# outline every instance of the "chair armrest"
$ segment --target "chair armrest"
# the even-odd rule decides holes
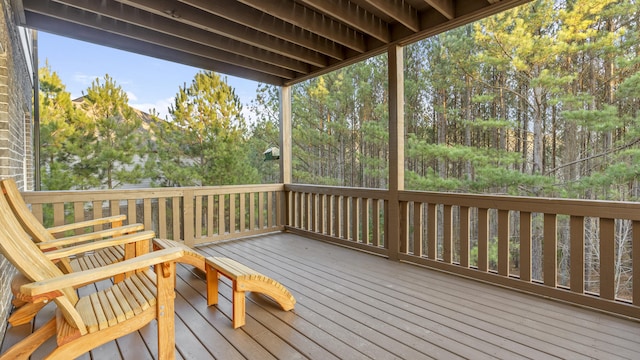
[[[126,215],[115,215],[112,216],[95,219],[83,221],[47,228],[47,231],[53,235],[54,234],[71,230],[74,230],[93,226],[125,221],[126,219]]]
[[[143,241],[151,241],[155,236],[155,231],[145,231],[137,233],[126,235],[108,239],[101,240],[80,244],[73,246],[46,252],[44,254],[48,259],[53,260],[59,259],[86,252],[100,249],[108,247]]]
[[[35,244],[41,249],[48,249],[71,245],[93,240],[101,239],[107,237],[119,236],[139,231],[144,230],[144,224],[135,224],[127,225],[110,229],[107,229],[90,233],[71,236],[38,243]]]
[[[137,270],[143,268],[162,263],[175,261],[184,256],[184,251],[177,248],[156,251],[127,260],[102,267],[63,275],[58,277],[22,285],[20,288],[20,292],[25,295],[34,298],[48,293],[57,292],[64,288],[77,286],[110,278],[116,275]]]

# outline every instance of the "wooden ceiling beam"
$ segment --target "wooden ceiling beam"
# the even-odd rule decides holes
[[[220,50],[216,50],[209,47],[179,38],[154,31],[118,20],[65,5],[45,0],[23,0],[25,11],[46,15],[51,17],[127,37],[137,40],[166,47],[172,49],[214,60],[227,63],[277,76],[286,79],[292,79],[296,75],[293,71],[235,54]]]
[[[368,51],[364,35],[356,30],[348,26],[330,18],[309,8],[292,1],[286,2],[278,0],[237,0],[245,4],[282,20],[286,22],[297,26],[356,51],[361,54]]]
[[[158,45],[145,42],[116,34],[106,32],[90,27],[68,22],[33,12],[25,11],[26,22],[31,27],[54,34],[121,50],[142,55],[191,66],[197,68],[210,70],[225,74],[279,86],[283,85],[284,79],[258,71],[248,69],[226,63],[171,49]]]
[[[456,15],[455,12],[454,0],[425,0],[425,2],[431,6],[443,15],[450,20],[454,19]]]
[[[416,9],[406,2],[402,0],[361,0],[376,8],[395,20],[413,32],[417,32],[420,31],[420,24],[417,11]]]
[[[222,36],[188,25],[184,25],[163,17],[123,4],[113,2],[103,3],[90,0],[53,0],[82,10],[95,13],[166,34],[235,54],[254,59],[300,73],[308,73],[311,69],[309,65],[300,61],[261,49],[236,41],[230,41]]]
[[[316,10],[321,13],[341,22],[386,44],[390,42],[390,38],[389,25],[381,19],[356,4],[349,1],[335,0],[297,0],[300,2]]]
[[[180,23],[187,24],[238,41],[266,50],[320,67],[324,67],[328,62],[327,57],[321,54],[298,45],[287,42],[277,38],[208,13],[201,10],[175,1],[159,0],[116,0],[121,3],[174,20]]]
[[[206,0],[179,0],[183,3],[189,5],[231,21],[265,33],[323,54],[338,60],[343,60],[345,56],[344,52],[341,46],[332,41],[320,37],[294,25],[243,4],[235,0],[218,0],[214,1]]]

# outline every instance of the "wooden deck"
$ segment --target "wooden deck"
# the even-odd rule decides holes
[[[234,331],[231,325],[231,290],[226,279],[220,287],[220,304],[215,307],[206,307],[204,274],[188,266],[179,266],[176,305],[176,357],[186,359],[437,359],[544,359],[551,358],[574,359],[640,359],[640,323],[623,319],[414,266],[290,234],[283,233],[198,247],[203,254],[233,258],[279,281],[291,291],[298,301],[292,312],[282,312],[274,303],[259,295],[247,295],[247,325]],[[136,333],[107,344],[85,355],[84,359],[153,359],[156,345],[155,322]],[[2,350],[32,330],[29,325],[8,329]],[[36,326],[47,320],[53,311],[50,304],[36,320]],[[46,351],[42,350],[32,357],[39,360]]]

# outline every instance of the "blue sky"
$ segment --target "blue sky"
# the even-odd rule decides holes
[[[38,50],[39,66],[44,67],[47,60],[52,70],[58,73],[67,90],[73,98],[79,97],[91,84],[96,77],[103,79],[105,74],[109,74],[123,89],[128,95],[130,105],[147,113],[151,108],[155,108],[161,116],[168,115],[167,108],[172,102],[180,87],[185,83],[189,84],[200,69],[93,44],[42,32],[38,32]],[[243,103],[245,118],[249,120],[248,105],[255,96],[258,82],[227,76],[227,82],[233,87]]]

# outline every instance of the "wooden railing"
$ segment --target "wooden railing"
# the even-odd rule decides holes
[[[288,230],[387,256],[393,252],[402,261],[418,264],[487,282],[620,314],[640,319],[640,246],[631,246],[640,243],[640,203],[573,200],[405,191],[399,191],[400,219],[401,229],[398,249],[390,249],[383,235],[387,233],[381,220],[391,215],[386,211],[389,199],[386,191],[365,189],[324,187],[304,185],[285,185],[290,206]]]
[[[237,238],[283,230],[284,196],[282,185],[244,185],[240,186],[166,188],[121,190],[28,192],[23,193],[26,202],[30,204],[35,215],[46,225],[59,225],[70,222],[110,215],[126,214],[129,223],[138,222],[143,223],[146,229],[154,229],[158,237],[185,241],[187,245],[192,246],[203,243]]]
[[[387,256],[386,235],[385,228],[388,205],[387,192],[383,190],[372,189],[301,185],[286,185],[289,208],[288,217],[288,229],[299,234],[314,238],[347,244],[352,247]]]
[[[36,215],[46,224],[53,225],[106,215],[127,214],[130,221],[142,222],[162,238],[183,239],[188,246],[270,232],[286,230],[306,236],[329,241],[407,262],[457,274],[486,282],[640,319],[640,244],[640,221],[640,203],[553,199],[406,191],[400,191],[394,200],[387,190],[303,185],[272,185],[145,189],[105,191],[25,192],[24,196]],[[399,216],[399,239],[388,239],[389,216]],[[398,201],[400,213],[389,214],[390,201]]]

